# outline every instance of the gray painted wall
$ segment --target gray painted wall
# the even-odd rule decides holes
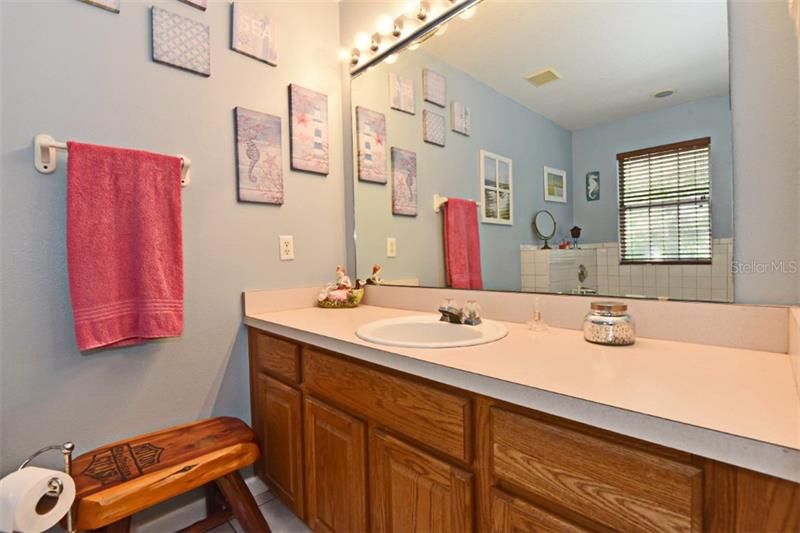
[[[176,1],[155,2],[165,8],[211,25],[213,75],[208,79],[150,62],[150,3],[123,2],[123,12],[118,16],[75,0],[43,2],[2,1],[2,206],[2,358],[0,362],[0,473],[5,473],[40,446],[73,438],[81,450],[130,435],[215,414],[229,414],[249,420],[246,341],[241,321],[241,290],[321,284],[332,278],[335,265],[345,260],[340,88],[338,5],[334,2],[268,2],[267,10],[277,19],[280,63],[277,69],[229,50],[229,2],[213,2],[205,13]],[[65,158],[61,155],[56,175],[37,174],[32,165],[32,137],[38,133],[49,133],[59,140],[72,139],[172,153],[184,153],[192,158],[192,185],[183,191],[186,316],[185,333],[180,339],[83,355],[75,349],[65,267]],[[283,207],[237,203],[232,109],[238,105],[283,116],[286,203]],[[287,83],[293,82],[330,94],[332,173],[328,178],[288,171]],[[296,261],[278,261],[279,234],[294,234]]]
[[[784,1],[766,1],[750,2],[737,0],[730,3],[731,70],[734,160],[734,258],[736,262],[767,264],[773,261],[800,262],[800,244],[798,210],[800,203],[800,159],[800,99],[798,95],[798,41]],[[776,270],[771,272],[735,274],[736,301],[744,303],[800,303],[800,273]]]
[[[496,290],[520,290],[519,244],[535,242],[529,222],[536,211],[545,207],[553,212],[560,227],[560,235],[566,235],[572,220],[571,204],[545,203],[543,197],[543,165],[564,169],[571,175],[571,136],[570,132],[425,52],[424,45],[419,50],[402,53],[394,65],[383,64],[356,78],[352,85],[352,104],[385,113],[387,121],[387,159],[393,146],[416,152],[418,177],[418,217],[393,216],[391,210],[391,181],[386,185],[363,182],[355,182],[357,247],[357,264],[361,278],[368,276],[373,262],[383,264],[383,276],[387,279],[418,277],[423,286],[444,286],[442,215],[433,212],[432,199],[434,194],[478,200],[480,196],[479,151],[483,149],[513,159],[513,184],[514,226],[480,224],[481,253],[484,287]],[[458,101],[470,106],[472,114],[472,136],[466,137],[450,130],[450,109],[423,102],[422,89],[422,67],[432,68],[447,77],[447,102]],[[416,91],[416,115],[389,109],[389,71],[413,79]],[[446,116],[447,123],[446,144],[444,148],[423,142],[422,113],[423,108]],[[386,258],[386,237],[397,237],[397,258]]]
[[[708,136],[712,144],[712,225],[714,238],[731,238],[733,180],[730,100],[728,96],[718,96],[630,117],[610,123],[573,132],[572,143],[572,166],[574,173],[572,197],[575,224],[584,229],[581,240],[585,243],[618,241],[617,194],[617,169],[616,154],[637,149]],[[591,171],[601,171],[601,193],[598,201],[587,202],[585,192],[585,174]]]

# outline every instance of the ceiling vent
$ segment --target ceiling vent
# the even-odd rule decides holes
[[[552,68],[546,68],[526,76],[526,78],[530,83],[536,87],[540,87],[544,85],[558,80],[562,78],[562,76]]]

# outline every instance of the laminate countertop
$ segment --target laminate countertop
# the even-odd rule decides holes
[[[369,321],[423,313],[382,307],[363,306],[353,309],[330,310],[313,307],[244,316],[247,325],[346,355],[484,395],[695,454],[800,483],[800,400],[790,355],[644,338],[629,347],[606,347],[585,342],[581,331],[551,328],[541,333],[530,332],[524,324],[503,322],[509,333],[503,340],[479,346],[443,349],[417,349],[383,346],[362,340],[354,334],[359,326]]]

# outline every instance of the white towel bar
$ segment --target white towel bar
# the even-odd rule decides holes
[[[45,134],[39,134],[34,139],[34,165],[37,171],[44,174],[51,174],[55,172],[57,168],[57,157],[56,150],[60,150],[67,151],[67,144],[63,142],[55,141],[52,136]],[[191,160],[186,156],[178,154],[181,160],[182,173],[181,182],[182,187],[187,187],[190,183],[190,176]]]
[[[434,194],[433,199],[433,208],[434,212],[439,213],[441,209],[442,205],[448,202],[448,197],[437,195],[439,194]],[[475,201],[476,206],[480,206],[482,203]]]

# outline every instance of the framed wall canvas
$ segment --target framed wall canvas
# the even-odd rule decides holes
[[[208,0],[179,0],[182,2],[186,4],[201,10],[205,11],[207,8],[207,4]]]
[[[600,199],[600,171],[593,171],[587,173],[585,177],[586,197],[586,201],[596,201]]]
[[[513,163],[511,159],[481,149],[479,156],[480,164],[481,216],[482,223],[506,225],[513,225]]]
[[[423,138],[425,142],[443,147],[445,146],[445,139],[446,121],[444,116],[427,110],[423,110]]]
[[[387,184],[386,153],[385,147],[386,131],[386,120],[383,114],[358,106],[356,110],[356,119],[358,162],[358,180],[383,184]]]
[[[437,72],[426,68],[423,71],[423,94],[424,100],[443,108],[446,107],[447,98],[446,95],[446,78]]]
[[[284,201],[284,187],[282,165],[282,146],[281,121],[279,117],[236,106],[235,111],[236,148],[238,188],[238,201],[281,205]]]
[[[389,75],[390,99],[390,108],[410,114],[415,114],[415,100],[414,79],[402,77],[392,72]]]
[[[152,56],[154,61],[208,77],[210,73],[210,29],[208,25],[196,21],[157,7],[152,7]]]
[[[276,29],[273,20],[261,12],[251,4],[236,1],[232,6],[232,37],[231,48],[236,51],[248,56],[259,60],[273,66],[277,66],[278,57],[276,43]]]
[[[549,167],[544,167],[544,197],[545,201],[567,203],[567,194],[566,171]]]
[[[120,0],[80,0],[83,2],[106,10],[117,14],[120,13]]]
[[[328,113],[328,99],[327,95],[292,84],[289,87],[290,135],[291,169],[325,175],[329,174],[329,136]]]
[[[417,216],[417,176],[416,153],[398,148],[392,146],[391,151],[392,179],[392,212],[395,215],[412,216]]]
[[[453,131],[462,135],[467,136],[471,136],[471,111],[469,107],[459,102],[455,101],[451,103],[451,126]]]

